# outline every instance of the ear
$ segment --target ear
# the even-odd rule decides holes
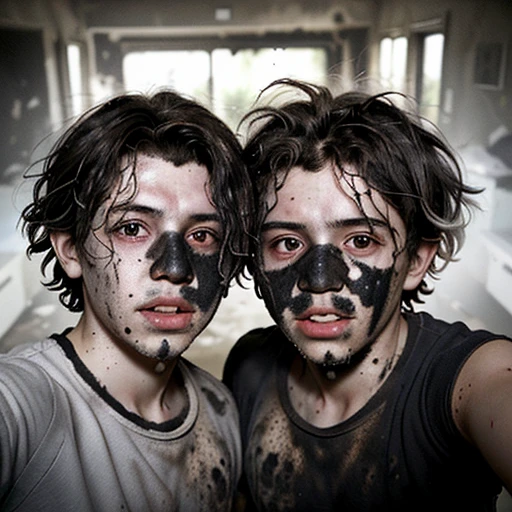
[[[414,290],[422,281],[435,255],[439,245],[436,243],[421,242],[414,257],[412,259],[409,264],[409,268],[403,287],[404,290]]]
[[[75,279],[82,276],[82,267],[78,255],[74,241],[69,233],[54,231],[50,235],[52,246],[61,265],[69,278]]]

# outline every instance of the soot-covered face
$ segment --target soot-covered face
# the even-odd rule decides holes
[[[125,178],[117,193],[97,215],[95,231],[89,236],[81,263],[86,303],[85,316],[89,326],[110,339],[133,348],[140,354],[165,361],[181,354],[208,323],[218,305],[222,293],[221,278],[218,269],[220,243],[223,235],[218,215],[208,196],[208,172],[204,166],[191,163],[178,167],[160,158],[138,155],[135,174],[137,191],[133,198],[134,181]]]
[[[397,212],[375,191],[349,169],[343,172],[328,165],[317,173],[307,172],[300,168],[292,168],[281,189],[268,195],[268,204],[272,207],[263,224],[261,235],[261,252],[259,256],[260,284],[265,302],[272,316],[287,336],[307,358],[316,363],[329,365],[346,363],[357,354],[361,354],[399,318],[401,295],[408,275],[408,260],[404,250],[406,236],[405,227]]]

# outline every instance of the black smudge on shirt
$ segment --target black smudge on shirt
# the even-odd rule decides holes
[[[219,398],[210,388],[202,387],[201,389],[217,414],[221,416],[225,415],[227,409],[227,405],[226,401]]]
[[[221,502],[225,501],[227,496],[227,482],[225,477],[220,468],[214,467],[211,472],[211,476],[214,483],[215,492],[217,500]]]

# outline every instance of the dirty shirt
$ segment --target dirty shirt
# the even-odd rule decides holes
[[[55,335],[39,343],[0,356],[0,510],[5,511],[96,511],[229,511],[242,464],[237,411],[229,392],[219,381],[182,358],[176,368],[181,372],[188,398],[188,406],[178,418],[159,424],[148,422],[127,410],[101,387],[80,360],[68,339],[62,335]]]
[[[240,339],[232,350],[225,366],[224,382],[232,389],[240,411],[244,457],[244,491],[250,502],[248,510],[269,511],[339,511],[344,512],[381,511],[495,511],[496,497],[502,486],[481,456],[463,440],[452,418],[451,402],[454,384],[462,365],[476,348],[492,339],[503,338],[484,331],[471,331],[462,323],[449,324],[421,313],[406,315],[409,329],[406,346],[395,368],[378,391],[364,407],[349,419],[329,428],[318,428],[308,423],[293,410],[287,390],[287,378],[296,350],[277,327],[254,330]]]

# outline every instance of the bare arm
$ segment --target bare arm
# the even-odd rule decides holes
[[[512,343],[505,340],[495,340],[484,345],[473,353],[463,367],[457,379],[452,400],[452,408],[455,421],[463,436],[478,449],[510,493],[512,489]]]

